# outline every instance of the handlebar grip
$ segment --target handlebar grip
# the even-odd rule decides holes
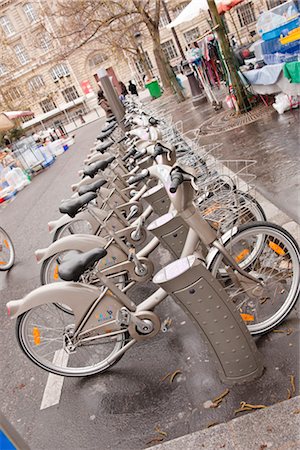
[[[175,172],[172,174],[171,172],[171,182],[169,190],[172,193],[176,193],[177,190],[180,184],[184,181],[183,176],[184,175],[180,172]]]
[[[134,161],[138,160],[140,158],[144,157],[146,153],[147,152],[137,152],[133,157]]]
[[[125,154],[122,158],[123,163],[124,162],[129,158],[135,154],[136,152],[135,148],[133,148]]]
[[[128,184],[131,185],[136,183],[142,180],[148,176],[149,176],[149,171],[146,169],[143,170],[143,171],[135,176],[130,177],[128,180]]]

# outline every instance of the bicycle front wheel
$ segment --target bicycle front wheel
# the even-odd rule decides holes
[[[256,278],[261,283],[256,283],[236,273],[229,267],[221,253],[217,254],[209,268],[213,274],[221,283],[245,322],[251,334],[256,335],[263,334],[270,331],[279,325],[288,315],[298,299],[300,288],[300,253],[297,244],[291,235],[279,226],[266,222],[254,222],[239,227],[238,233],[231,237],[224,246],[241,268]]]
[[[6,231],[0,227],[0,271],[7,271],[13,266],[15,258],[15,252],[14,247],[12,241]]]
[[[16,329],[17,339],[21,348],[30,360],[40,367],[49,372],[60,375],[73,377],[80,376],[87,376],[106,371],[121,358],[113,356],[125,345],[127,337],[126,331],[120,333],[115,336],[105,336],[99,340],[76,346],[75,351],[67,352],[66,348],[72,337],[72,332],[74,329],[74,315],[63,311],[54,304],[50,303],[33,308],[21,315],[17,320]]]

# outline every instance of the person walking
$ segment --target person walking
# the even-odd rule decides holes
[[[105,112],[107,118],[111,117],[114,115],[109,105],[107,100],[104,95],[103,91],[100,89],[98,92],[97,97],[98,95],[98,103]]]
[[[121,80],[119,83],[121,90],[121,95],[125,97],[126,97],[127,94],[128,96],[128,91],[125,85]]]
[[[129,82],[128,88],[131,94],[134,95],[138,96],[137,88],[135,84],[134,85],[131,79]]]

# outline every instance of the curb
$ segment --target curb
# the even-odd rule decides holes
[[[207,450],[227,449],[228,450],[263,450],[267,449],[278,450],[300,449],[300,396],[298,396],[269,407],[243,416],[222,424],[203,430],[151,447],[156,450],[198,450],[203,448]]]

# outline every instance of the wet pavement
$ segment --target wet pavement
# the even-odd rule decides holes
[[[222,159],[255,159],[257,163],[253,170],[256,177],[255,184],[257,190],[294,220],[300,224],[300,113],[298,108],[280,115],[270,106],[271,112],[261,116],[257,121],[240,127],[233,130],[225,131],[220,127],[217,134],[208,135],[202,134],[200,144],[223,143],[222,152]],[[168,102],[164,99],[154,101],[161,104],[164,112],[172,114],[173,121],[182,121],[184,132],[201,128],[202,124],[211,118],[216,117],[221,111],[215,112],[209,104],[205,103],[195,108],[190,99],[179,105],[175,100]]]
[[[206,347],[184,312],[169,298],[160,305],[157,311],[162,320],[169,317],[173,320],[170,330],[157,336],[148,342],[134,346],[115,367],[105,374],[82,379],[65,379],[59,404],[43,410],[40,408],[48,374],[32,364],[19,349],[15,337],[15,322],[6,317],[5,303],[9,300],[21,297],[39,285],[39,268],[34,261],[33,250],[50,244],[50,237],[47,230],[47,221],[58,217],[58,206],[61,200],[71,195],[70,185],[77,180],[77,173],[101,126],[101,120],[78,129],[75,143],[69,151],[59,157],[55,164],[35,178],[0,215],[1,224],[7,229],[15,243],[17,257],[16,264],[8,274],[0,274],[0,330],[2,351],[1,356],[1,406],[4,413],[33,449],[39,450],[102,449],[125,450],[141,449],[155,444],[158,436],[156,426],[166,433],[165,441],[208,427],[213,422],[225,422],[235,417],[234,412],[242,402],[270,405],[287,398],[291,375],[295,376],[296,391],[299,390],[298,358],[299,350],[299,315],[294,311],[280,328],[282,332],[272,333],[257,340],[257,345],[264,358],[265,372],[256,382],[232,388],[218,408],[205,408],[205,403],[221,394],[226,388],[218,378]],[[134,298],[138,303],[154,289],[151,283],[135,290]],[[169,258],[166,252],[157,249],[150,258],[164,266]],[[181,370],[172,383],[167,379],[162,381],[165,375],[176,370]]]

